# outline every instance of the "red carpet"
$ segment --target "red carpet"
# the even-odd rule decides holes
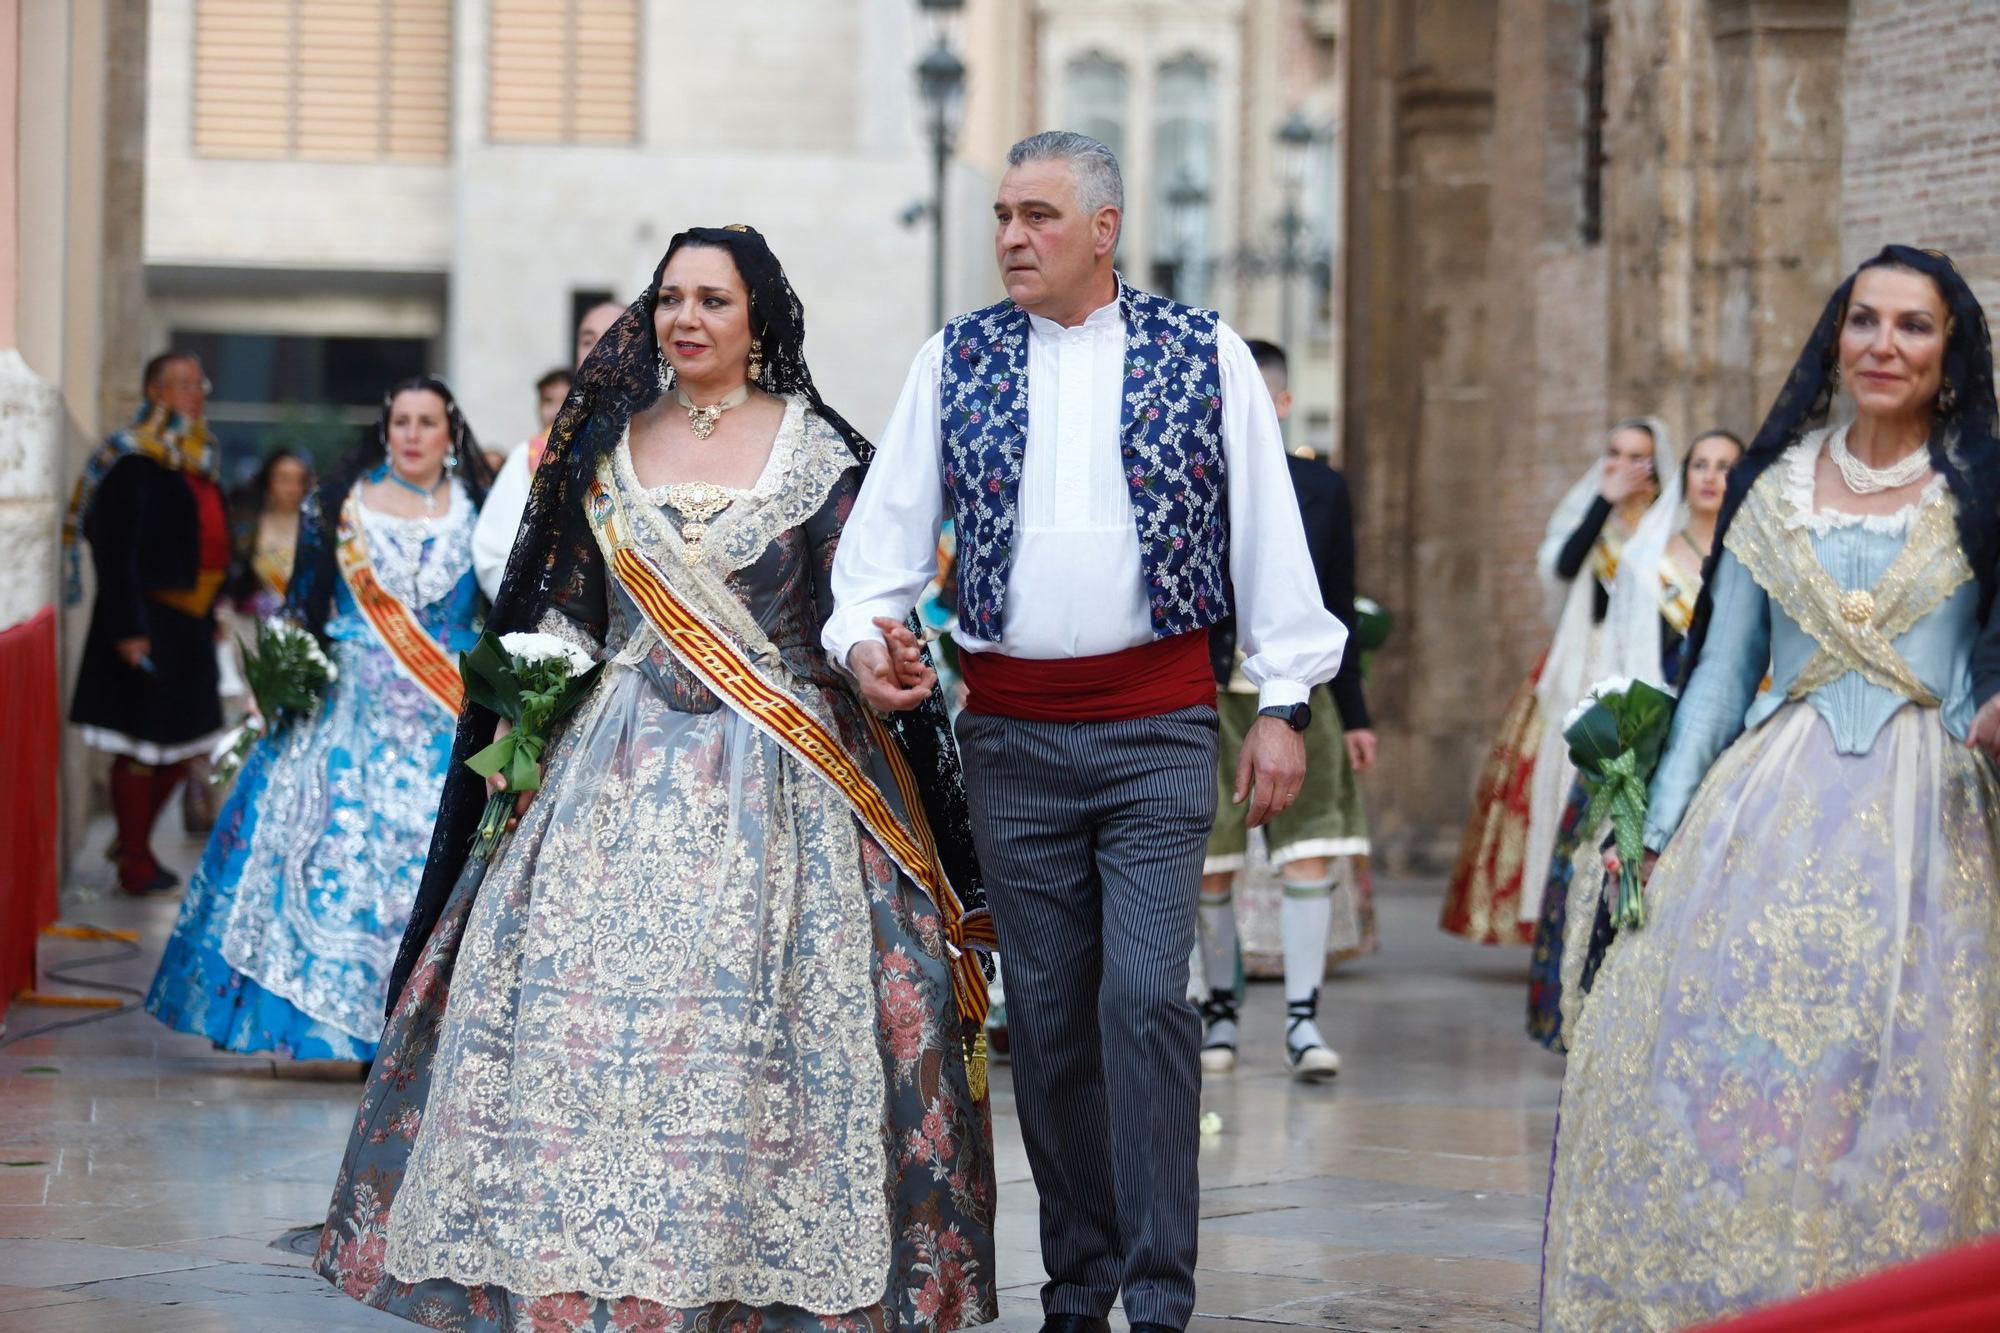
[[[1987,1333],[2000,1329],[2000,1236],[1904,1265],[1789,1303],[1702,1328],[1701,1333],[1865,1333]]]

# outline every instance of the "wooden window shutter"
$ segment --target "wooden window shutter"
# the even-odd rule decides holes
[[[640,28],[638,0],[491,0],[489,134],[494,141],[524,143],[631,143],[637,138],[637,69]]]
[[[343,161],[398,160],[443,161],[448,154],[451,75],[450,0],[199,0],[196,22],[195,148],[205,155]]]

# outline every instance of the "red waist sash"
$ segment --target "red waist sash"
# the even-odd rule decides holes
[[[1216,689],[1208,644],[1207,629],[1161,639],[1116,653],[1064,659],[1025,659],[992,652],[962,652],[958,660],[968,691],[967,710],[977,713],[1034,721],[1118,721],[1159,715],[1188,707],[1216,705]]]

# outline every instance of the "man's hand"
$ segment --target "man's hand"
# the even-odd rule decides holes
[[[898,685],[907,688],[928,688],[935,675],[924,665],[919,641],[905,623],[884,617],[875,617],[872,622],[883,633]]]
[[[1274,815],[1290,807],[1296,798],[1307,770],[1303,736],[1278,717],[1258,717],[1242,744],[1233,799],[1237,805],[1250,798],[1247,827],[1262,827]]]
[[[1377,757],[1377,736],[1372,730],[1363,729],[1345,732],[1344,741],[1351,767],[1357,775],[1367,773],[1375,764]]]
[[[1977,712],[1968,733],[1966,743],[1969,747],[1983,752],[1995,761],[2000,763],[2000,695],[1996,695],[1985,703]]]
[[[903,684],[890,644],[867,639],[854,645],[849,654],[847,665],[857,684],[864,701],[878,712],[888,713],[912,710],[921,705],[928,697],[935,680],[934,672],[918,665],[915,684]]]
[[[146,636],[137,636],[116,641],[115,649],[121,659],[131,668],[137,670],[149,669],[146,664],[150,656],[150,638]]]

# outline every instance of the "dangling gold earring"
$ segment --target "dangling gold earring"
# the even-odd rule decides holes
[[[747,365],[747,379],[753,383],[759,381],[763,372],[762,346],[760,340],[753,337],[750,344],[749,355]]]

